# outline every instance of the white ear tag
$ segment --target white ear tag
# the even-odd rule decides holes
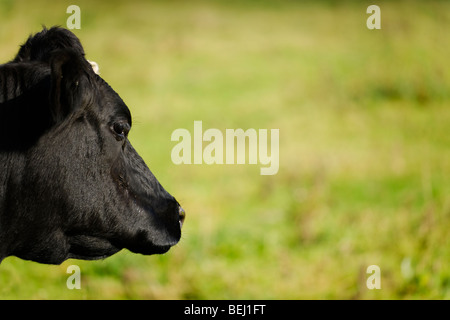
[[[93,61],[87,60],[91,65],[93,70],[96,74],[99,74],[99,67],[97,63]]]

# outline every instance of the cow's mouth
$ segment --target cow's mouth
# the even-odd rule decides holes
[[[121,242],[120,246],[129,250],[132,252],[146,255],[159,254],[163,254],[178,243],[181,237],[181,231],[182,223],[177,219],[177,215],[171,211],[165,213],[166,216],[162,218],[160,214],[156,213],[154,209],[141,200],[143,198],[137,198],[133,200],[134,210],[137,210],[141,216],[141,220],[146,221],[146,223],[133,230],[131,235],[125,242]]]
[[[173,196],[166,192],[158,183],[151,186],[150,181],[136,181],[136,176],[119,171],[120,166],[113,166],[112,171],[112,176],[119,194],[127,205],[127,214],[130,219],[130,225],[124,232],[121,237],[111,243],[118,248],[125,248],[133,252],[148,255],[166,253],[170,248],[178,243],[181,237],[181,231],[185,218],[185,212]],[[150,170],[147,174],[151,175]]]

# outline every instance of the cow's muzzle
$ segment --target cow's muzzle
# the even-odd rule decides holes
[[[179,207],[179,219],[180,229],[182,228],[185,218],[186,214],[184,209],[180,206]]]

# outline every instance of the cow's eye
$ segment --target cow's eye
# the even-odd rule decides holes
[[[112,128],[111,128],[115,135],[117,140],[121,140],[125,138],[127,136],[130,129],[130,125],[126,122],[115,122],[112,126]]]

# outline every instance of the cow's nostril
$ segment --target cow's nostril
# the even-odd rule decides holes
[[[181,228],[184,222],[186,214],[185,213],[184,209],[180,206],[179,207],[179,218],[180,228]]]

